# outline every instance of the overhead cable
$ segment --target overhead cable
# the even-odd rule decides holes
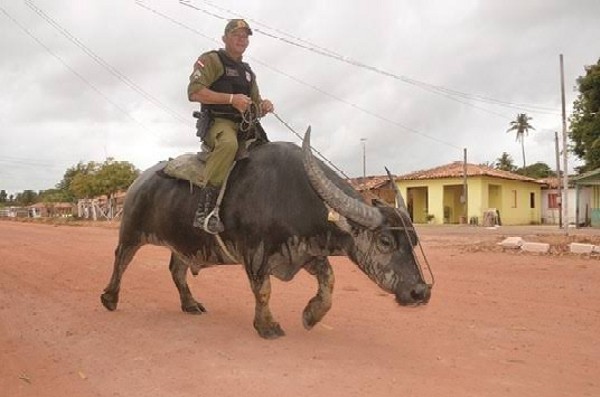
[[[126,85],[157,107],[169,114],[183,124],[189,125],[189,119],[179,114],[168,106],[150,94],[113,66],[108,63],[57,22],[50,17],[31,0],[25,0],[26,5],[43,19],[62,35],[78,47],[89,57]]]
[[[147,131],[152,132],[152,131],[136,119],[126,110],[112,100],[92,83],[67,63],[64,59],[54,52],[20,23],[3,8],[0,5],[0,11],[16,25],[21,30],[56,59],[71,73],[105,100],[121,112],[128,118],[140,126]]]
[[[276,73],[280,74],[300,84],[308,87],[318,92],[323,95],[352,107],[371,116],[401,128],[406,131],[457,149],[462,150],[462,148],[456,145],[438,138],[428,135],[417,130],[378,114],[365,108],[343,99],[305,81],[280,70],[265,62],[263,62],[254,57],[248,56],[249,59]],[[218,43],[218,41],[210,36],[175,19],[153,8],[148,6],[137,0],[135,4],[183,28],[214,42]]]
[[[352,59],[337,53],[324,47],[316,45],[306,40],[271,27],[254,19],[246,18],[242,15],[233,11],[219,6],[207,0],[199,0],[214,8],[248,20],[258,25],[286,36],[290,38],[281,37],[258,28],[252,28],[258,33],[283,42],[315,53],[324,56],[395,79],[449,99],[472,107],[485,112],[505,118],[510,117],[505,115],[491,111],[485,108],[479,107],[469,102],[464,101],[459,98],[520,110],[524,110],[531,113],[552,114],[561,114],[555,109],[539,105],[523,104],[500,100],[480,95],[466,93],[440,86],[427,83],[405,76],[395,74],[381,69]],[[179,0],[180,4],[194,9],[216,18],[225,20],[228,18],[192,4],[187,0]]]

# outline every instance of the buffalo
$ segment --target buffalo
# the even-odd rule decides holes
[[[110,311],[117,309],[122,276],[138,249],[145,244],[164,246],[171,250],[170,271],[180,296],[182,311],[190,313],[204,313],[206,308],[192,296],[186,278],[188,269],[196,276],[201,268],[224,264],[243,264],[255,298],[254,327],[261,337],[269,339],[284,336],[284,331],[272,315],[269,304],[271,290],[270,275],[288,282],[302,269],[316,277],[319,292],[306,304],[302,317],[304,328],[310,329],[321,320],[331,307],[335,276],[327,256],[345,255],[383,290],[394,295],[399,305],[415,305],[428,303],[432,286],[426,283],[414,251],[417,237],[407,212],[402,208],[395,208],[379,202],[367,204],[349,184],[311,154],[309,127],[301,147],[288,142],[268,142],[250,150],[246,158],[237,162],[229,176],[219,212],[226,230],[217,237],[191,226],[199,198],[199,188],[190,188],[190,182],[166,176],[163,170],[166,163],[161,162],[142,173],[129,189],[125,200],[112,276],[101,297],[102,304]]]

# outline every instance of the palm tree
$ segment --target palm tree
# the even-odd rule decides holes
[[[512,172],[515,172],[517,168],[514,164],[512,158],[507,152],[503,152],[501,156],[496,160],[495,164],[495,168],[501,170]]]
[[[510,122],[510,128],[506,131],[508,132],[516,130],[516,140],[521,142],[522,149],[523,163],[523,170],[526,166],[525,156],[524,143],[524,136],[527,135],[529,129],[536,130],[528,123],[532,118],[528,116],[524,113],[518,114],[516,120]]]

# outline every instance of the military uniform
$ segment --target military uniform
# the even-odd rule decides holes
[[[224,50],[206,52],[201,55],[194,65],[194,69],[190,77],[188,88],[188,97],[194,93],[204,88],[208,88],[216,92],[235,94],[244,94],[250,97],[255,104],[260,104],[261,100],[255,76],[247,63],[231,59]],[[212,114],[214,121],[205,138],[205,142],[212,150],[208,157],[205,169],[205,179],[206,184],[217,187],[221,186],[235,158],[238,147],[237,133],[242,117],[239,111],[230,104],[208,105],[202,103],[202,110],[208,110]]]
[[[205,165],[204,186],[201,190],[198,206],[193,225],[204,229],[207,233],[218,234],[224,230],[224,226],[218,217],[219,210],[216,204],[218,193],[235,159],[238,148],[238,131],[242,122],[246,125],[242,115],[233,105],[234,95],[242,94],[250,98],[257,108],[263,108],[255,76],[247,63],[241,61],[241,55],[247,46],[243,42],[244,37],[232,32],[243,28],[248,36],[252,34],[252,30],[244,20],[238,19],[231,19],[225,27],[224,42],[235,55],[239,52],[240,58],[235,60],[224,50],[212,51],[202,54],[195,63],[188,87],[188,98],[195,101],[197,92],[206,89],[216,93],[229,94],[229,103],[201,103],[203,114],[209,113],[213,121],[202,139],[211,149]],[[265,102],[272,110],[272,103]],[[208,121],[205,117],[198,121]]]

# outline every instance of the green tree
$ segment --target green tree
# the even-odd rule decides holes
[[[45,203],[66,202],[70,202],[72,199],[72,195],[66,190],[55,188],[53,189],[49,189],[42,191],[40,191],[39,196],[39,201]]]
[[[7,202],[8,198],[8,196],[6,190],[0,190],[0,203],[3,204]]]
[[[571,127],[570,138],[574,144],[572,150],[577,157],[584,161],[584,165],[579,168],[580,173],[600,168],[600,58],[595,65],[585,67],[586,74],[577,78],[578,89],[580,93],[574,103],[573,108],[573,112],[569,119]]]
[[[524,147],[524,139],[525,135],[527,135],[529,130],[536,130],[528,123],[532,118],[523,113],[517,115],[517,118],[513,121],[510,122],[510,126],[507,132],[516,131],[516,140],[521,143],[522,150],[523,164],[523,169],[526,168],[525,152]]]
[[[527,167],[518,169],[517,172],[522,175],[537,179],[546,178],[550,176],[555,176],[555,172],[544,162],[538,162]]]
[[[501,170],[512,172],[515,172],[517,169],[512,158],[507,152],[503,152],[501,156],[496,160],[494,169],[495,168]]]
[[[101,190],[98,185],[97,178],[94,176],[98,173],[100,166],[98,163],[91,161],[86,164],[80,163],[66,171],[69,173],[67,180],[63,179],[63,182],[68,183],[67,188],[74,198],[78,199],[87,198],[91,198],[102,194]]]
[[[84,163],[80,161],[80,162],[66,170],[62,180],[56,185],[56,188],[64,193],[67,198],[67,201],[73,201],[78,198],[93,197],[94,192],[87,186],[88,182],[85,178],[85,175],[93,174],[96,170],[98,166],[95,162],[91,161],[87,163]],[[73,182],[77,176],[78,177],[77,182],[74,186]]]
[[[19,193],[18,192],[15,200],[19,205],[26,206],[33,204],[37,202],[38,194],[32,190],[24,190],[23,192]]]
[[[139,174],[139,171],[130,163],[126,161],[116,161],[112,158],[108,158],[100,167],[96,175],[98,186],[102,193],[111,198],[118,191],[127,189]]]
[[[124,161],[116,161],[112,158],[108,158],[105,162],[101,164],[94,162],[90,162],[86,164],[80,163],[68,172],[62,182],[66,185],[68,180],[68,190],[72,193],[75,198],[92,198],[104,195],[108,198],[108,217],[111,218],[114,212],[114,194],[122,190],[126,190],[139,174],[139,172],[131,163]]]
[[[106,195],[108,199],[108,215],[109,219],[113,218],[115,209],[114,200],[114,194],[119,191],[127,189],[139,174],[139,172],[131,163],[124,161],[119,162],[114,160],[113,158],[108,158],[101,166],[96,175],[98,187],[104,195]]]

